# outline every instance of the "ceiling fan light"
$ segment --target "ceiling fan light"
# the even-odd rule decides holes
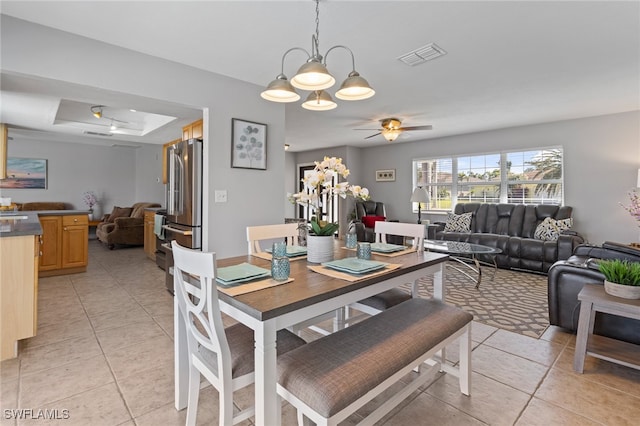
[[[301,66],[296,75],[292,78],[291,83],[294,87],[303,90],[318,91],[332,87],[335,83],[335,79],[328,71],[325,66],[316,59],[312,59]]]
[[[381,132],[383,136],[388,142],[392,142],[396,140],[402,132],[401,130],[397,129],[385,129]]]
[[[302,107],[308,110],[317,111],[322,111],[331,110],[337,107],[337,104],[333,100],[331,96],[328,92],[322,91],[315,91],[310,94],[302,105]]]
[[[368,82],[355,71],[352,71],[344,81],[339,89],[335,94],[336,97],[342,100],[351,100],[351,101],[367,99],[375,95],[375,91],[370,86]]]
[[[389,118],[381,120],[381,125],[384,129],[389,130],[396,129],[400,128],[401,124],[400,120],[396,118]]]
[[[261,98],[274,102],[286,103],[298,101],[300,99],[300,95],[296,92],[294,88],[284,75],[281,74],[273,80],[261,94]]]

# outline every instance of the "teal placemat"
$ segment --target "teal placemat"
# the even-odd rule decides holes
[[[228,284],[246,281],[257,278],[265,277],[271,275],[269,270],[252,265],[245,262],[240,264],[227,267],[217,268],[217,275],[216,280],[224,284]]]
[[[323,266],[340,271],[355,274],[361,274],[371,272],[385,267],[388,263],[383,262],[353,258],[346,258],[343,259],[322,263]]]

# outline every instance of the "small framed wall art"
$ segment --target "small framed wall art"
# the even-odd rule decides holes
[[[389,169],[385,170],[376,170],[376,181],[395,181],[396,179],[395,174],[396,170],[394,169]]]
[[[240,119],[232,118],[232,131],[231,168],[240,168],[266,170],[267,138],[267,125],[248,121]]]

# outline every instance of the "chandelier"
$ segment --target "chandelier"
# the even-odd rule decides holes
[[[352,70],[342,84],[340,88],[335,94],[338,99],[345,100],[362,100],[372,97],[375,93],[368,83],[355,69],[355,59],[352,51],[344,45],[336,45],[327,50],[324,56],[320,55],[319,46],[319,0],[315,0],[316,6],[316,24],[315,33],[312,37],[312,43],[311,54],[301,47],[293,47],[284,53],[281,63],[281,72],[267,87],[261,94],[262,98],[275,102],[286,103],[298,101],[300,97],[295,88],[311,92],[301,107],[309,110],[320,111],[335,109],[337,105],[326,90],[335,84],[335,79],[326,68],[328,55],[333,49],[342,48],[349,52],[352,62]],[[289,81],[284,73],[284,62],[287,55],[291,52],[298,50],[303,51],[308,57],[306,63],[301,66],[295,76]]]

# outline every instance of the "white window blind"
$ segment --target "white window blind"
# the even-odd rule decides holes
[[[563,204],[563,152],[561,147],[516,151],[456,156],[428,159],[418,159],[413,161],[414,175],[414,186],[424,187],[430,195],[430,205],[421,207],[430,210],[450,211],[455,204],[469,202],[537,204]],[[417,211],[417,203],[413,203],[414,212]]]

